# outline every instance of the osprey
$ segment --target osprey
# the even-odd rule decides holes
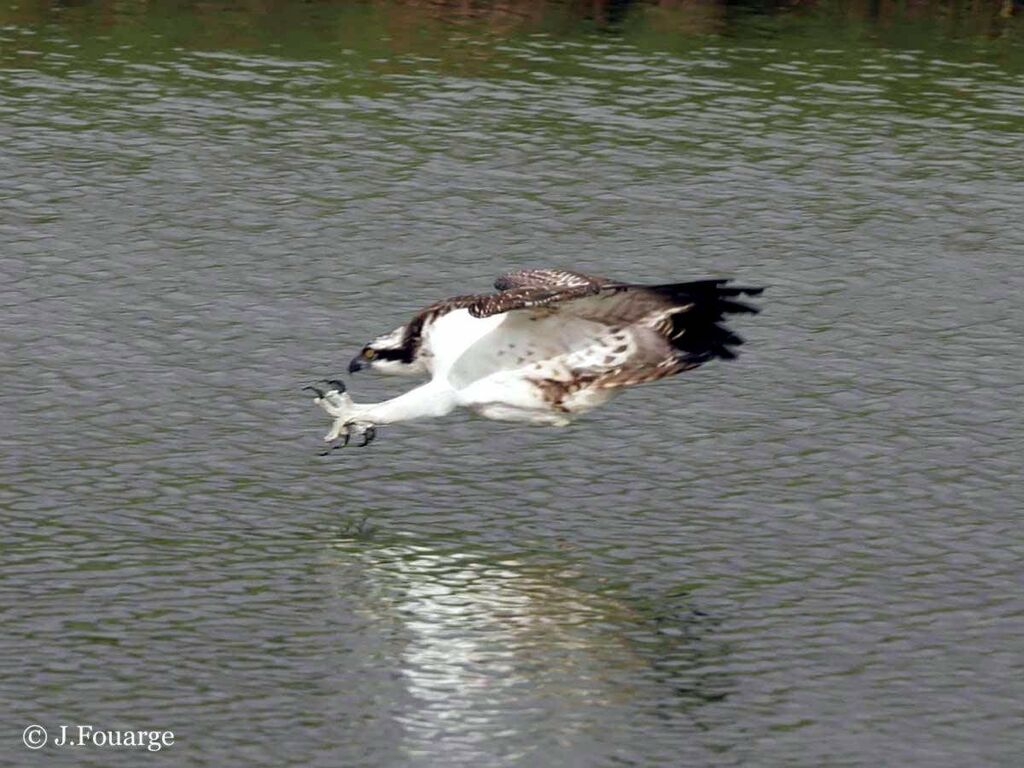
[[[721,279],[654,285],[635,285],[563,270],[533,269],[506,273],[495,280],[496,293],[455,297],[427,306],[408,323],[368,343],[348,366],[351,373],[367,368],[388,374],[429,376],[428,381],[398,397],[375,404],[354,403],[339,379],[324,380],[325,387],[305,387],[316,393],[314,401],[335,420],[324,440],[342,440],[335,448],[347,444],[352,433],[361,435],[365,446],[375,437],[375,426],[420,418],[442,416],[461,406],[489,419],[564,426],[577,416],[607,401],[619,389],[688,371],[716,358],[730,360],[743,340],[722,325],[725,314],[759,312],[736,297],[760,295],[764,288],[734,286]]]

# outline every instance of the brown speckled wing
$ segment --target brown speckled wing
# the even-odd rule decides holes
[[[567,288],[575,288],[590,285],[598,286],[610,283],[606,278],[588,275],[574,271],[554,269],[524,269],[501,274],[495,281],[494,286],[499,291],[521,288],[546,288],[550,289]]]
[[[599,284],[587,283],[574,286],[559,287],[545,286],[525,286],[503,290],[498,293],[478,297],[476,301],[469,305],[469,313],[475,317],[482,318],[510,311],[542,307],[564,301],[595,295],[602,290]]]
[[[667,343],[665,353],[657,361],[635,360],[618,369],[612,370],[595,377],[591,385],[600,389],[612,389],[633,386],[638,384],[651,382],[695,368],[701,365],[703,361],[689,360],[673,352]]]

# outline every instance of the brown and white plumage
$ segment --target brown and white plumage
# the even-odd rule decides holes
[[[730,285],[728,280],[707,280],[648,286],[624,283],[565,270],[537,269],[504,273],[495,282],[496,293],[454,297],[428,306],[402,327],[369,343],[350,365],[350,372],[369,367],[388,373],[428,374],[431,381],[396,399],[373,405],[356,405],[338,388],[316,399],[336,420],[328,440],[372,425],[446,413],[461,405],[489,418],[559,425],[607,400],[616,389],[655,380],[689,370],[715,358],[732,359],[742,340],[723,325],[725,315],[759,311],[739,298],[759,294],[763,289]]]

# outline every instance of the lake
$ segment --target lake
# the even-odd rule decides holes
[[[1024,482],[1024,313],[1024,14],[1011,5],[615,3],[237,2],[23,2],[0,6],[0,358],[3,720],[0,765],[491,766],[1018,766],[1024,745]],[[747,341],[740,358],[629,391],[566,429],[534,428],[456,416],[383,428],[372,446],[319,456],[328,422],[301,386],[340,373],[357,401],[393,396],[410,384],[345,370],[362,345],[441,297],[482,291],[506,269],[551,264],[642,283],[724,276],[766,287],[761,314],[734,322]],[[174,731],[174,744],[160,750],[53,744],[62,724]],[[43,725],[51,740],[37,752],[21,744],[28,725]]]

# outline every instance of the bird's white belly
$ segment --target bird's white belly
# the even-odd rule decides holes
[[[456,391],[459,404],[484,417],[499,420],[551,425],[567,425],[571,418],[569,414],[553,409],[551,403],[545,400],[541,390],[517,371],[501,371],[474,382]]]
[[[459,404],[484,417],[498,420],[553,425],[567,425],[573,418],[606,402],[612,395],[611,390],[591,389],[582,389],[568,396],[556,406],[546,398],[544,389],[533,382],[522,370],[510,370],[493,374],[456,391],[456,397]]]
[[[482,417],[494,420],[549,426],[566,426],[572,422],[569,415],[558,412],[520,409],[500,403],[493,403],[472,408],[470,409]]]

